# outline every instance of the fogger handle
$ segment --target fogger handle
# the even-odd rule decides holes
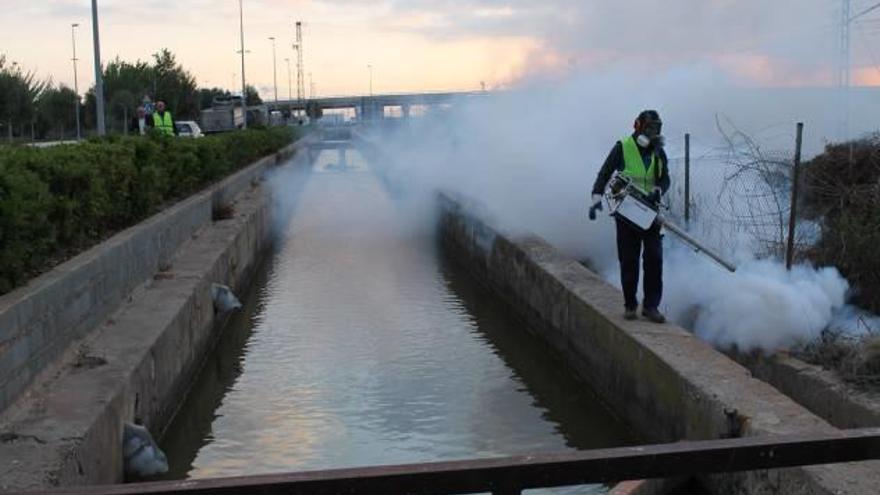
[[[662,215],[658,215],[657,220],[668,230],[674,234],[680,239],[692,247],[695,251],[703,253],[731,272],[736,272],[737,268],[736,265],[727,260],[717,253],[702,244],[677,225],[669,221]]]

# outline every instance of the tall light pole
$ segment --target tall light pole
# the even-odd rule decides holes
[[[842,0],[840,34],[840,56],[837,81],[841,96],[841,106],[843,110],[842,129],[842,139],[846,140],[850,139],[850,106],[851,68],[851,27],[856,20],[880,8],[880,3],[876,3],[852,15],[852,0]]]
[[[277,69],[276,60],[276,37],[269,37],[268,39],[272,41],[273,66],[273,72],[274,94],[274,98],[276,105],[278,101]]]
[[[292,82],[291,75],[290,58],[285,58],[284,61],[285,61],[287,65],[288,85],[288,101],[289,103],[292,99]]]
[[[75,29],[80,25],[77,23],[71,24],[72,40],[73,56],[72,58],[74,73],[75,109],[76,129],[76,136],[77,140],[81,140],[80,111],[80,103],[78,89],[77,59],[76,54],[76,46]]]
[[[314,99],[315,97],[315,84],[312,77],[312,73],[310,72],[309,71],[308,78],[309,76],[310,90],[310,99]]]
[[[96,82],[95,85],[96,110],[97,130],[98,135],[102,136],[106,135],[104,108],[104,94],[102,68],[100,53],[99,28],[98,19],[97,0],[92,0],[92,13],[93,35],[94,55],[95,77]]]
[[[241,77],[242,97],[243,121],[243,129],[247,129],[247,101],[246,103],[247,93],[245,71],[245,46],[244,41],[243,18],[243,7],[242,0],[239,0],[240,14],[240,33],[241,55]]]
[[[369,73],[369,97],[368,101],[369,109],[366,113],[367,118],[368,122],[373,120],[373,114],[375,109],[374,107],[374,103],[372,98],[373,94],[372,75],[372,65],[368,64],[367,68]]]
[[[152,97],[154,101],[158,101],[159,97],[158,96],[158,87],[157,83],[158,77],[157,70],[154,69],[152,72],[153,78],[152,83],[153,81],[153,88]],[[157,69],[159,64],[160,56],[160,52],[155,52],[151,54],[154,58],[154,63]]]
[[[295,43],[292,47],[296,50],[297,60],[297,97],[300,104],[304,109],[304,101],[305,96],[304,79],[303,46],[302,21],[295,21]]]

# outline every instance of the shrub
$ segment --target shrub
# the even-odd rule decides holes
[[[21,166],[0,161],[0,290],[6,292],[23,281],[30,269],[43,261],[45,256],[56,246],[55,226],[49,219],[53,201],[47,184],[40,180],[38,175]]]
[[[28,147],[0,147],[0,293],[5,293],[28,279],[51,259],[82,250],[112,233],[137,223],[169,202],[186,196],[242,167],[287,145],[295,138],[295,130],[286,127],[261,130],[250,130],[195,139],[183,139],[157,135],[146,137],[111,137],[91,140],[78,144],[39,149]]]
[[[855,289],[857,302],[874,311],[880,311],[880,256],[876,255],[880,243],[880,135],[849,143],[829,145],[823,153],[805,164],[805,192],[804,205],[807,216],[819,219],[821,227],[821,238],[810,254],[811,258],[819,264],[837,266]]]

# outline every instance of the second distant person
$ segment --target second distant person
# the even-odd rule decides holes
[[[164,101],[160,100],[156,104],[156,110],[153,114],[153,127],[159,132],[166,135],[173,136],[177,135],[177,131],[171,111],[166,110],[166,105]]]

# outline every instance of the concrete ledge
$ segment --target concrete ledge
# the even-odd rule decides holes
[[[819,366],[809,364],[783,353],[778,353],[772,356],[736,356],[737,361],[747,367],[754,375],[770,384],[818,416],[839,428],[880,427],[880,398],[878,394],[858,390],[837,377],[834,373]]]
[[[748,371],[681,328],[671,325],[658,326],[644,321],[624,322],[620,293],[582,265],[567,258],[543,240],[534,236],[516,237],[505,235],[470,213],[461,201],[440,195],[440,238],[449,252],[520,312],[536,333],[550,343],[577,372],[592,384],[614,411],[650,441],[666,442],[684,439],[709,439],[737,435],[793,434],[810,431],[833,431],[834,428],[767,384],[752,377]],[[865,463],[809,467],[707,477],[706,482],[720,493],[875,494],[880,483],[879,463]]]
[[[175,251],[199,229],[211,222],[213,208],[228,202],[250,187],[280,158],[289,157],[309,138],[305,138],[257,162],[193,196],[116,235],[29,282],[24,286],[0,297],[0,411],[6,409],[40,373],[47,369],[73,341],[81,337],[101,323],[123,302],[130,292],[153,276],[171,257]]]
[[[58,372],[2,417],[2,431],[14,434],[0,445],[0,490],[36,489],[58,486],[122,482],[122,423],[139,420],[156,434],[169,422],[216,332],[215,319],[210,287],[215,282],[240,287],[250,275],[268,244],[270,223],[267,196],[258,188],[243,194],[236,203],[234,219],[217,222],[201,230],[169,260],[170,269],[159,273],[152,282],[136,291],[131,300],[66,355]]]

